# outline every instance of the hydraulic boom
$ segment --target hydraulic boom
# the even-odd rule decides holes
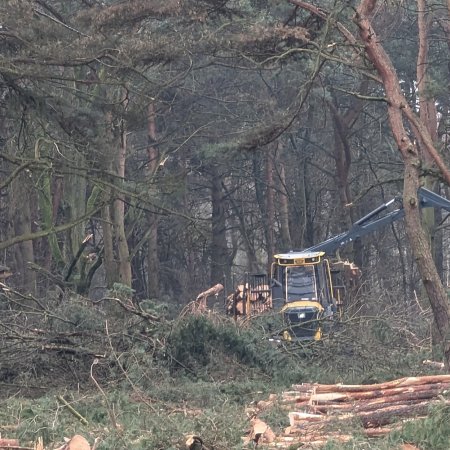
[[[403,218],[405,214],[401,199],[397,197],[380,206],[353,224],[350,230],[329,239],[325,241],[310,247],[303,251],[323,251],[328,255],[334,254],[339,248],[353,241],[394,222]],[[441,208],[450,211],[450,201],[443,197],[423,187],[418,190],[418,195],[421,209],[430,207]],[[401,205],[395,210],[381,217],[378,217],[380,213],[384,211],[395,202]]]

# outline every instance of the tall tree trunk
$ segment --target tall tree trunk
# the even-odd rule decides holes
[[[350,228],[353,221],[351,215],[351,209],[348,208],[352,201],[348,178],[350,173],[351,159],[350,145],[348,139],[350,128],[345,118],[341,116],[336,106],[330,103],[330,109],[332,114],[334,129],[334,154],[335,164],[336,182],[340,206],[340,223],[341,221],[340,231],[344,231]]]
[[[229,189],[224,185],[222,185],[225,193],[230,201],[232,208],[232,214],[236,223],[236,227],[233,228],[239,229],[239,234],[241,235],[246,256],[247,271],[250,273],[256,273],[258,270],[258,262],[254,245],[250,233],[253,231],[247,226],[246,219],[246,208],[245,204],[239,205],[237,203],[233,198]]]
[[[64,201],[68,206],[66,211],[67,217],[64,219],[70,222],[82,216],[86,213],[86,200],[87,182],[85,178],[74,173],[64,177],[64,184],[62,188],[64,193]],[[71,229],[68,233],[68,241],[66,245],[66,260],[71,261],[77,253],[80,246],[86,236],[85,229],[86,224],[82,222]],[[84,155],[76,154],[72,157],[80,167],[85,166]],[[77,264],[78,273],[80,274],[80,270],[81,258]]]
[[[12,205],[16,205],[16,207],[10,209],[10,222],[12,225],[12,231],[15,236],[31,234],[32,230],[32,221],[31,204],[33,201],[31,193],[27,188],[30,184],[31,180],[26,178],[26,174],[20,174],[11,182],[11,192],[10,201]],[[34,263],[34,249],[32,240],[28,240],[15,245],[15,255],[16,267],[13,268],[16,275],[16,283],[25,291],[34,294],[36,291],[36,273],[30,269],[29,263]]]
[[[309,164],[311,157],[309,146],[307,143],[311,140],[311,131],[308,127],[304,132],[303,140],[306,142],[305,146],[301,149],[297,146],[294,139],[290,138],[291,144],[297,157],[295,165],[295,175],[291,181],[294,188],[296,202],[291,205],[293,212],[293,218],[290,229],[291,233],[292,245],[294,249],[308,248],[314,244],[315,234],[313,196],[313,189],[314,183],[311,179],[311,168]],[[308,114],[308,121],[312,121],[314,116],[314,109],[311,107]]]
[[[434,99],[429,97],[427,93],[428,81],[427,71],[428,67],[428,34],[430,22],[427,12],[425,0],[417,0],[418,12],[418,31],[419,45],[417,61],[417,88],[419,99],[419,110],[420,118],[427,130],[434,144],[436,144],[438,139],[437,130],[438,126],[437,119],[437,112]],[[435,239],[436,210],[429,208],[422,212],[424,226],[429,236],[433,255],[436,255],[437,247],[439,244]],[[433,160],[426,148],[420,143],[420,148],[422,151],[422,159],[427,168],[433,165]],[[428,188],[433,189],[435,182],[431,177],[425,177],[425,184]]]
[[[212,215],[211,219],[212,225],[211,250],[211,284],[214,285],[218,283],[224,284],[227,286],[231,286],[231,262],[229,256],[229,251],[227,242],[226,227],[226,209],[224,201],[224,192],[222,186],[223,177],[217,165],[213,164],[211,167],[211,197]]]
[[[104,260],[106,279],[106,283],[108,287],[111,287],[114,283],[118,281],[117,277],[118,269],[116,258],[114,253],[114,249],[113,228],[111,215],[110,210],[110,205],[105,205],[102,210],[102,228],[104,252]]]
[[[157,299],[160,295],[159,284],[159,267],[158,244],[158,215],[154,212],[148,212],[147,217],[149,230],[148,235],[147,264],[147,286],[149,298]],[[156,126],[156,118],[154,105],[152,103],[148,105],[147,127],[147,139],[148,143],[147,148],[147,168],[150,182],[156,177],[159,164],[159,152],[155,144],[157,139]]]
[[[259,209],[260,215],[262,218],[262,228],[265,236],[265,231],[266,229],[265,224],[266,210],[265,193],[263,177],[263,159],[260,152],[254,152],[252,156],[252,171],[255,193],[255,198]]]
[[[131,287],[132,283],[132,278],[130,256],[128,244],[125,229],[125,199],[123,193],[118,193],[117,197],[114,203],[114,213],[113,215],[117,249],[118,259],[119,279],[120,283]],[[117,149],[116,166],[116,173],[123,182],[125,179],[125,168],[127,148],[126,131],[122,120],[122,128],[120,131],[120,137],[119,145]]]
[[[125,200],[124,195],[119,188],[111,188],[105,191],[104,195],[108,198],[112,200],[112,204],[104,207],[102,213],[102,223],[104,246],[104,260],[108,287],[117,282],[131,287],[132,279],[130,256],[125,230]],[[106,149],[104,152],[103,167],[106,172],[111,171],[115,174],[118,180],[119,187],[122,187],[125,179],[125,169],[127,146],[125,124],[123,120],[120,120],[120,126],[116,127],[111,113],[107,113],[106,116],[105,148],[110,150],[110,154]]]
[[[450,307],[447,294],[442,284],[434,263],[429,243],[421,222],[418,194],[421,161],[420,156],[414,143],[409,136],[404,126],[403,119],[404,114],[410,122],[447,182],[450,182],[450,173],[432,144],[432,140],[425,126],[417,117],[409,106],[401,90],[396,72],[388,56],[382,47],[374,30],[371,25],[370,18],[376,6],[376,0],[362,0],[355,15],[355,21],[358,25],[361,38],[364,43],[366,54],[377,70],[382,80],[388,101],[388,113],[390,125],[396,142],[403,159],[405,166],[403,204],[405,211],[405,221],[408,238],[413,253],[423,282],[429,298],[443,350],[444,358],[447,368],[450,368]]]
[[[420,118],[425,126],[433,141],[436,145],[438,139],[437,130],[438,126],[437,119],[437,112],[434,98],[430,98],[426,91],[428,86],[428,78],[427,74],[428,66],[428,35],[430,23],[425,0],[417,0],[418,30],[419,45],[417,61],[417,88],[419,99],[419,112]],[[436,219],[439,213],[433,208],[426,208],[422,213],[422,222],[430,243],[432,253],[441,281],[443,277],[443,268],[442,264],[436,264],[441,260],[437,257],[442,250],[442,233],[436,235]],[[419,142],[422,153],[422,160],[427,168],[433,165],[433,160],[425,147]],[[432,330],[432,343],[433,351],[439,343],[439,337],[435,326]],[[425,186],[433,190],[437,184],[429,175],[425,179]]]
[[[340,205],[341,231],[345,231],[351,227],[354,221],[354,217],[353,210],[350,206],[353,202],[350,186],[349,179],[352,160],[352,156],[350,140],[351,130],[362,111],[365,102],[359,98],[354,97],[348,109],[345,113],[341,113],[338,108],[338,102],[335,98],[333,102],[329,102],[331,113],[333,118],[334,134],[334,150],[336,181]],[[357,265],[362,265],[363,257],[362,252],[363,248],[360,239],[356,239],[352,246],[353,258]],[[368,87],[367,80],[363,80],[360,84],[359,90],[362,94],[366,94]]]
[[[286,178],[285,169],[285,165],[283,157],[284,146],[280,138],[278,141],[278,151],[277,158],[279,161],[278,165],[279,171],[280,186],[278,190],[279,208],[279,217],[281,237],[281,248],[283,251],[292,249],[292,245],[289,222],[289,195]]]
[[[273,256],[275,253],[274,231],[275,221],[274,194],[274,153],[270,148],[266,154],[265,167],[266,189],[266,206],[265,229],[266,238],[267,260],[267,272],[270,273],[270,270]]]

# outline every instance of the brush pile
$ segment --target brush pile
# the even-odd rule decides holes
[[[305,447],[319,447],[328,441],[345,442],[351,440],[353,436],[348,430],[355,430],[369,437],[383,436],[401,427],[404,422],[426,417],[429,407],[434,404],[450,405],[447,393],[450,393],[450,375],[430,375],[432,376],[409,377],[378,384],[366,385],[350,385],[336,384],[332,385],[310,384],[293,385],[291,390],[278,395],[272,394],[267,401],[259,401],[253,410],[252,429],[249,433],[250,440],[267,448],[287,448],[293,445],[305,445]],[[255,417],[275,405],[287,411],[290,424],[280,435],[275,435],[267,424],[265,431],[259,419],[255,421]],[[259,430],[253,429],[256,422]]]

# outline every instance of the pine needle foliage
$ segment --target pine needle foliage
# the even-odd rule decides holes
[[[399,438],[406,442],[414,442],[419,448],[439,450],[448,450],[450,443],[450,406],[433,406],[427,418],[413,423],[407,423],[405,424],[401,433],[399,433]]]
[[[214,377],[215,373],[225,372],[233,376],[232,365],[236,368],[235,376],[252,373],[273,377],[290,382],[300,381],[303,375],[294,358],[288,358],[273,345],[269,341],[266,333],[253,327],[245,329],[229,320],[225,321],[215,322],[204,316],[197,315],[178,322],[174,327],[167,341],[167,352],[171,373],[175,375],[180,371],[195,378]]]

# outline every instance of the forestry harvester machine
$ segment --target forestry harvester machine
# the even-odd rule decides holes
[[[359,267],[347,261],[332,261],[331,259],[342,246],[403,218],[405,214],[400,198],[395,198],[380,206],[354,223],[349,230],[318,244],[301,251],[291,251],[274,255],[270,274],[247,274],[243,283],[227,298],[226,307],[227,313],[237,318],[255,316],[270,311],[282,313],[284,331],[281,336],[283,340],[321,340],[323,333],[324,324],[338,320],[345,305],[345,296],[348,286],[356,283],[360,275]],[[434,207],[450,211],[450,201],[424,188],[420,188],[418,194],[421,208]],[[392,204],[397,204],[398,208],[387,213],[385,212]]]

